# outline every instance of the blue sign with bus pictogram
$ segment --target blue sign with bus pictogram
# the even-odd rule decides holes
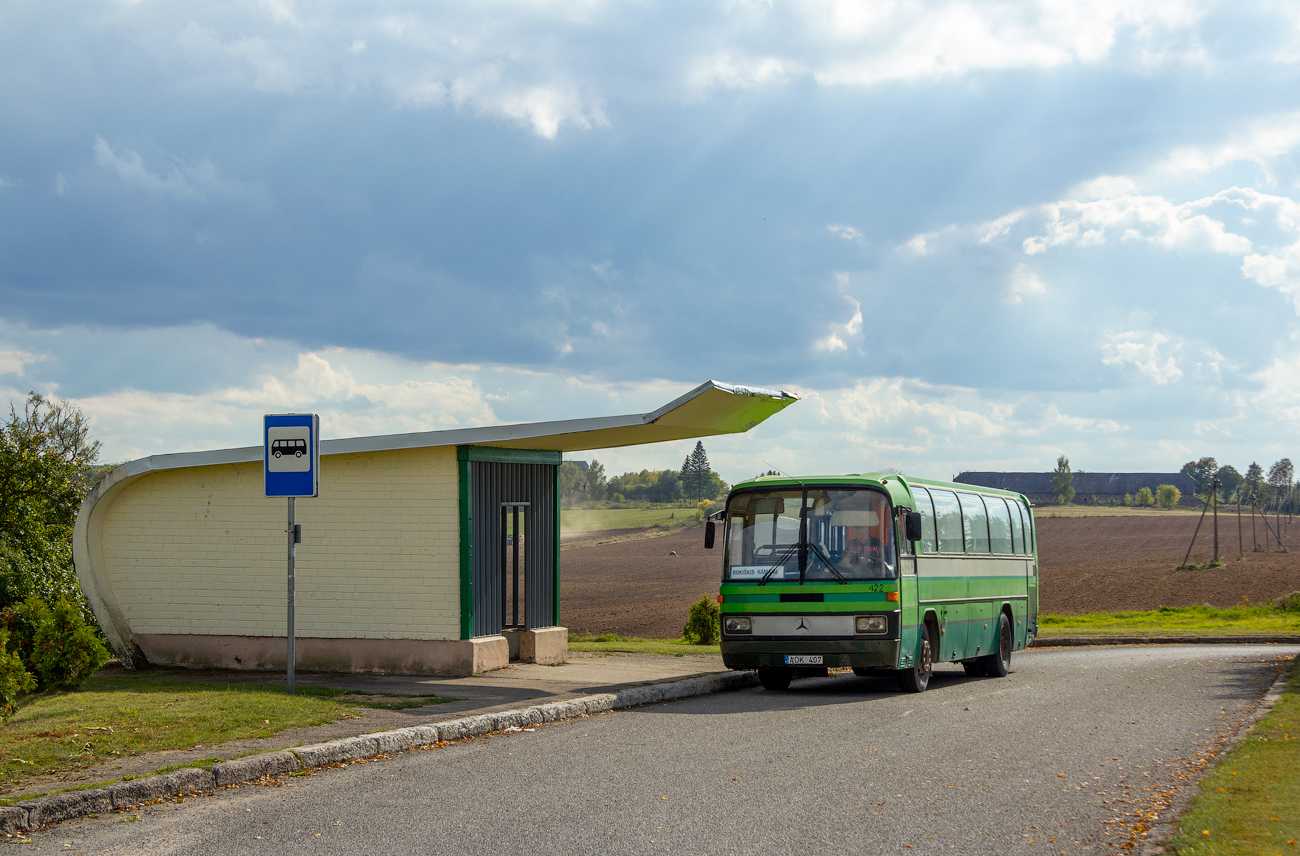
[[[264,416],[264,456],[265,496],[270,497],[316,497],[319,492],[319,417],[315,414],[270,414]]]

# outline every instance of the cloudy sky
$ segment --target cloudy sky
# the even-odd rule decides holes
[[[161,452],[256,444],[262,412],[317,410],[327,437],[647,411],[709,378],[797,391],[804,399],[749,435],[706,442],[716,468],[733,481],[775,466],[791,472],[852,472],[889,467],[940,478],[967,469],[1048,470],[1061,452],[1085,470],[1169,470],[1207,453],[1239,467],[1300,453],[1300,13],[1294,3],[1163,0],[1003,2],[606,2],[586,0],[451,3],[259,0],[0,2],[0,401],[34,390],[74,400],[89,415],[109,461]],[[594,453],[612,469],[678,466],[692,442]]]

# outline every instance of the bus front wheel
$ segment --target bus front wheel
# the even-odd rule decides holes
[[[793,670],[786,668],[758,668],[759,681],[763,688],[770,691],[782,691],[788,689],[793,676]]]
[[[912,667],[898,672],[898,681],[900,689],[905,692],[919,693],[925,690],[928,686],[933,669],[933,652],[930,629],[926,628],[922,640],[920,652],[917,663]]]

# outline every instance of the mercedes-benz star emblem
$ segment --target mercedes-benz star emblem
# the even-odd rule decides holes
[[[806,622],[805,618],[800,618],[799,624],[794,628],[797,630],[808,630],[810,629]]]

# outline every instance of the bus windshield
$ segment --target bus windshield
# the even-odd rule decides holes
[[[838,489],[810,488],[744,492],[732,496],[727,504],[725,580],[758,582],[823,581],[838,582],[896,578],[896,567],[889,501],[882,492],[863,488]]]

